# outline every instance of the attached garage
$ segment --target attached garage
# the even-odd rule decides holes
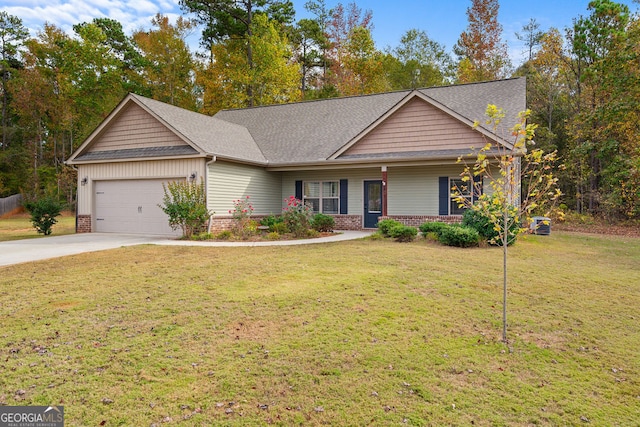
[[[94,182],[95,192],[94,196],[95,208],[95,231],[139,234],[180,235],[182,230],[172,230],[168,223],[168,217],[158,205],[162,203],[164,193],[163,186],[168,181],[155,179],[141,179],[139,180],[107,180]]]
[[[171,230],[167,216],[158,205],[162,203],[164,194],[163,184],[174,181],[194,180],[198,182],[206,177],[206,164],[213,156],[192,142],[211,135],[191,135],[201,129],[206,129],[211,117],[200,115],[155,101],[130,94],[92,134],[67,162],[78,170],[77,215],[77,232],[96,232],[180,236],[181,230]],[[180,123],[185,123],[185,129],[177,129],[168,122],[177,116]]]

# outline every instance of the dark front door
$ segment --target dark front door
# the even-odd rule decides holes
[[[364,228],[376,228],[378,222],[378,218],[382,215],[382,181],[378,180],[373,180],[369,181],[364,181]]]

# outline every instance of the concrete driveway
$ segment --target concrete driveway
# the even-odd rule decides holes
[[[372,231],[343,231],[332,236],[320,238],[295,240],[248,242],[204,242],[172,239],[166,236],[153,236],[111,233],[86,233],[21,240],[0,242],[0,266],[4,266],[77,254],[143,244],[194,246],[273,246],[310,244],[334,242],[357,239],[370,235]]]
[[[0,242],[0,266],[9,265],[89,252],[118,248],[119,247],[153,243],[167,240],[167,236],[151,236],[108,233],[82,233],[77,234],[58,236]]]

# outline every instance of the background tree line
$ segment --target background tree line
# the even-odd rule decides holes
[[[450,53],[422,29],[407,29],[397,46],[378,49],[371,35],[373,13],[354,4],[327,6],[324,0],[310,0],[304,5],[313,17],[297,20],[290,0],[180,0],[185,15],[174,22],[159,13],[149,27],[126,35],[120,22],[102,17],[75,25],[71,35],[48,23],[32,38],[19,18],[0,11],[2,134],[0,154],[0,197],[21,192],[29,199],[45,193],[74,205],[75,171],[63,163],[129,91],[208,115],[224,109],[451,84],[459,84],[527,75],[529,105],[532,121],[540,125],[536,143],[548,150],[557,150],[567,168],[559,174],[565,205],[579,212],[597,214],[612,219],[640,219],[640,57],[640,22],[627,6],[608,0],[590,1],[586,16],[576,16],[570,28],[542,30],[534,18],[516,36],[526,45],[526,61],[516,67],[511,64],[499,17],[499,0],[471,0],[467,12],[468,26]],[[192,52],[185,39],[195,31],[201,31],[201,51]]]

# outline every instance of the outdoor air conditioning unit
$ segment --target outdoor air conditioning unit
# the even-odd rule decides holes
[[[539,235],[550,235],[551,231],[551,219],[547,217],[536,216],[532,218],[532,221],[530,225],[530,229],[531,233]]]

